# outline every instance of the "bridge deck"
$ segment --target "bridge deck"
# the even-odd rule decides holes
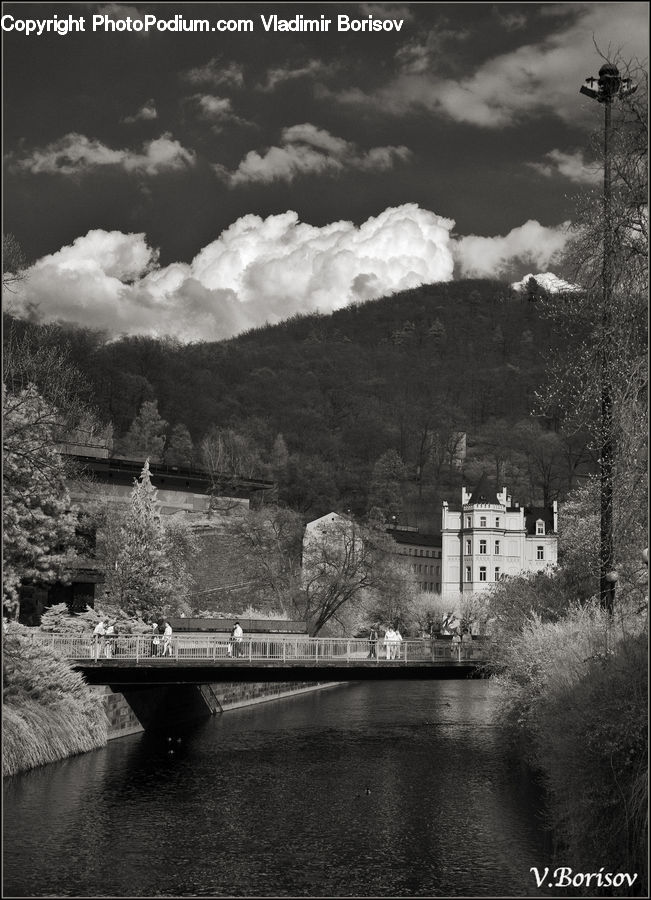
[[[203,634],[185,634],[153,638],[147,635],[118,635],[95,638],[87,634],[77,635],[35,632],[31,636],[33,642],[48,647],[79,663],[102,665],[108,663],[150,668],[164,666],[201,664],[216,667],[224,666],[289,667],[297,665],[345,665],[353,663],[357,666],[393,667],[402,665],[419,666],[456,663],[478,664],[487,658],[488,644],[486,639],[455,643],[448,640],[426,639],[395,642],[371,642],[362,639],[259,636],[232,641],[219,635]]]

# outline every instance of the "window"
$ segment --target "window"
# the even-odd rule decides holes
[[[542,545],[538,545],[537,548],[537,559],[540,560],[544,560],[544,548]]]
[[[496,539],[494,547],[494,551],[495,555],[500,555],[500,541]]]
[[[487,571],[486,567],[480,567],[479,572],[479,580],[485,582],[487,579]]]
[[[485,516],[481,516],[483,517],[480,517],[480,527],[486,527],[487,523],[487,519]]]
[[[471,518],[472,517],[468,516],[466,518],[466,528],[471,528]]]
[[[544,535],[545,533],[545,526],[543,520],[537,520],[536,525],[536,535]]]
[[[437,565],[436,568],[436,575],[439,576],[440,576],[440,565]]]
[[[497,517],[495,519],[495,528],[500,528],[500,519],[501,518]]]
[[[472,540],[466,540],[466,555],[471,555],[472,551],[471,546],[472,548],[471,541]]]
[[[436,583],[436,591],[439,592],[440,592],[440,583]]]
[[[487,551],[487,541],[485,540],[480,540],[479,543],[479,553],[483,555],[486,555]]]
[[[471,568],[472,567],[468,566],[466,568],[466,582],[468,582],[472,581],[472,577]]]
[[[495,575],[494,580],[497,581],[501,580],[500,579],[500,567],[495,567],[495,571],[494,569]]]

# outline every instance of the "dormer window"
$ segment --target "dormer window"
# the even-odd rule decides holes
[[[536,521],[536,535],[544,535],[545,533],[545,528],[544,521],[540,519]]]

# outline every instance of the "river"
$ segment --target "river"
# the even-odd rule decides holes
[[[173,896],[462,897],[542,895],[529,869],[550,865],[551,847],[538,817],[542,799],[525,771],[509,756],[494,720],[494,697],[489,682],[480,680],[360,682],[225,713],[184,732],[132,736],[111,742],[106,748],[4,780],[4,895],[11,897]]]

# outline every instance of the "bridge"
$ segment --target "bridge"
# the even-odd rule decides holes
[[[289,677],[301,681],[413,678],[463,678],[475,674],[488,657],[489,639],[485,638],[459,643],[438,639],[405,640],[385,645],[383,641],[371,642],[367,639],[260,636],[246,637],[239,641],[212,634],[180,634],[154,644],[151,635],[119,635],[96,640],[90,635],[50,634],[34,633],[31,640],[59,653],[72,662],[90,683],[116,685],[177,684],[204,684],[217,681],[284,681]]]

